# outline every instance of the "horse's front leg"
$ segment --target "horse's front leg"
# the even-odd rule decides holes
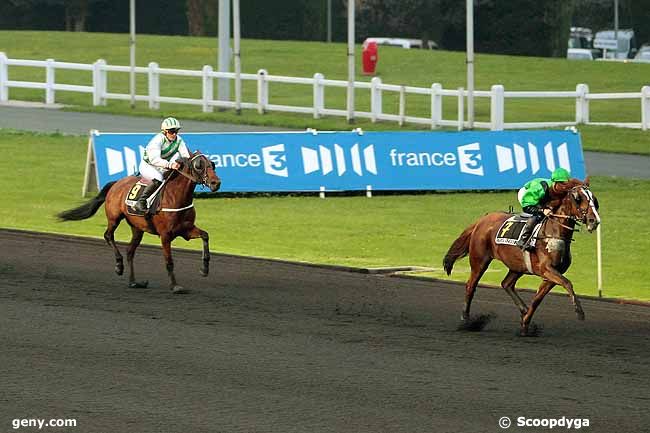
[[[209,274],[210,251],[209,250],[209,234],[205,231],[195,226],[193,226],[186,234],[184,237],[188,241],[192,239],[201,238],[203,243],[202,260],[202,267],[200,271],[201,275],[205,277]]]
[[[527,312],[523,315],[521,320],[520,335],[523,336],[535,335],[537,333],[529,334],[529,326],[531,322],[533,316],[537,308],[542,301],[546,295],[556,284],[552,282],[544,279],[532,300]]]
[[[161,242],[168,275],[170,283],[170,289],[173,293],[178,294],[187,292],[184,288],[178,285],[175,277],[174,270],[174,265],[171,252],[171,243],[174,238],[170,235],[161,235]]]
[[[541,276],[557,285],[562,285],[568,293],[570,297],[570,300],[574,306],[575,311],[579,320],[585,320],[585,314],[583,310],[579,299],[573,290],[573,286],[570,280],[565,277],[555,269],[550,267],[543,270]]]

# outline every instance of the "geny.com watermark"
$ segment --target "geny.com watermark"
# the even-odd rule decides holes
[[[580,429],[583,427],[589,427],[590,423],[589,419],[583,418],[569,418],[565,417],[557,418],[529,418],[521,416],[517,417],[514,424],[518,427],[531,427],[552,429],[556,428],[573,429]],[[503,416],[499,419],[498,424],[503,429],[508,429],[513,425],[513,421],[508,417]]]
[[[12,426],[14,430],[19,429],[23,427],[36,427],[40,430],[46,427],[52,427],[56,428],[65,427],[76,427],[77,423],[76,419],[51,419],[29,418],[31,419],[26,418],[24,419],[12,419]]]

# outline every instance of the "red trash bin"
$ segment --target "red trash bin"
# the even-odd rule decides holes
[[[365,41],[363,45],[362,56],[363,74],[368,75],[374,75],[378,58],[378,49],[376,41]]]

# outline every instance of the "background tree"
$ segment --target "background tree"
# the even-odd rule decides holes
[[[588,27],[595,31],[614,28],[614,0],[519,0],[515,1],[473,0],[475,7],[475,46],[477,52],[485,53],[564,57],[570,26]],[[357,43],[369,36],[387,36],[435,40],[443,49],[465,51],[465,2],[461,0],[350,0],[356,3]],[[124,33],[129,32],[129,1],[122,0],[0,0],[0,29],[13,29],[92,31]],[[242,36],[247,38],[325,41],[326,36],[326,12],[327,0],[241,0]],[[215,36],[218,30],[218,0],[137,0],[137,33],[153,34]],[[619,28],[634,28],[638,42],[650,41],[650,0],[619,0]],[[333,18],[333,40],[339,42],[347,41],[347,0],[332,0]]]

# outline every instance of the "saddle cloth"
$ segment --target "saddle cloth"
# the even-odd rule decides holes
[[[148,183],[144,183],[141,179],[134,184],[125,198],[125,202],[128,214],[138,216],[143,216],[148,212],[151,214],[157,213],[159,207],[162,188],[166,182],[163,183],[147,200],[147,206],[151,211],[144,211],[146,212],[138,211],[135,207],[136,203],[142,195],[143,192]]]
[[[527,220],[531,216],[527,214],[518,214],[510,217],[502,224],[497,232],[495,239],[495,244],[511,245],[515,245],[521,236],[522,232]],[[529,244],[534,247],[536,243],[536,237],[541,227],[541,223],[538,223],[533,230]]]

